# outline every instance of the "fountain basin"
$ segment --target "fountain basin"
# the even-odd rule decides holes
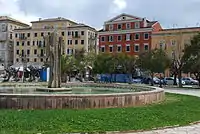
[[[78,89],[81,90],[81,85],[83,89],[85,87],[84,86],[89,88],[86,90],[86,94],[67,93],[49,93],[45,92],[28,93],[30,94],[24,93],[19,94],[17,93],[0,93],[0,108],[3,109],[78,109],[101,108],[108,108],[125,107],[129,107],[140,106],[149,104],[156,103],[163,101],[165,97],[164,90],[156,87],[143,87],[145,88],[144,92],[143,90],[136,92],[132,91],[126,92],[109,92],[98,94],[90,93],[93,89],[94,91],[94,86],[98,87],[99,89],[97,90],[106,89],[113,88],[113,90],[117,89],[124,90],[122,89],[127,90],[129,87],[130,89],[134,88],[130,85],[126,85],[112,84],[91,84],[84,84],[80,85],[68,85],[67,89],[68,88],[73,88],[77,89],[77,86],[79,86]],[[142,86],[140,87],[133,87],[135,88],[143,88]]]

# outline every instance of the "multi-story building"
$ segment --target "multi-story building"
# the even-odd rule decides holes
[[[122,14],[117,16],[112,19],[107,21],[104,23],[104,27],[103,29],[99,31],[99,51],[102,52],[115,53],[119,53],[121,52],[133,55],[137,55],[142,52],[151,49],[151,36],[152,32],[158,31],[162,28],[158,21],[150,21],[145,18],[138,17],[126,14]]]
[[[183,51],[186,45],[190,44],[190,41],[192,37],[200,32],[200,27],[192,27],[188,28],[179,28],[167,29],[163,29],[159,31],[155,32],[152,33],[152,49],[159,48],[161,48],[165,50],[171,58],[177,58],[182,56],[184,51]]]
[[[13,30],[19,28],[29,27],[30,26],[26,24],[14,19],[7,16],[0,16],[0,66],[4,68],[5,67],[7,67],[13,64],[13,38],[14,40],[13,34]]]
[[[31,64],[43,64],[46,60],[45,49],[45,45],[44,36],[48,35],[52,32],[56,30],[59,35],[63,37],[64,46],[64,50],[63,53],[68,54],[73,54],[73,49],[75,52],[75,50],[80,48],[84,48],[87,53],[88,49],[87,49],[90,45],[94,45],[89,41],[89,37],[88,34],[92,34],[97,33],[95,29],[85,25],[81,24],[77,24],[77,23],[70,20],[64,18],[58,17],[59,18],[43,19],[45,20],[39,19],[39,21],[30,22],[32,23],[32,27],[21,29],[17,29],[15,30],[14,49],[14,64],[23,62],[23,60]]]
[[[98,53],[97,48],[98,50],[97,43],[97,33],[95,29],[89,26],[82,24],[76,24],[78,25],[69,26],[68,29],[68,33],[67,37],[68,39],[67,54],[71,54],[75,53],[77,49],[79,50],[84,49],[86,53],[91,52],[93,52]]]
[[[160,48],[164,50],[168,55],[171,59],[181,59],[182,55],[183,57],[185,45],[189,45],[192,37],[200,32],[200,27],[191,27],[189,28],[181,28],[165,29],[155,32],[152,33],[152,49],[156,49],[154,48],[160,49]],[[166,70],[165,74],[166,76],[170,76],[170,71],[168,70]],[[184,73],[183,76],[185,75]]]

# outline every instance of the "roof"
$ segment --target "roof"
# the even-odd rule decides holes
[[[76,28],[83,27],[87,27],[95,31],[96,31],[96,29],[90,26],[80,23],[76,25],[72,25],[67,28]]]
[[[140,17],[131,15],[129,14],[123,13],[105,22],[111,22],[117,19],[118,18],[119,18],[123,16],[127,16],[133,18],[143,19]]]
[[[187,27],[183,28],[177,28],[163,29],[159,31],[166,31],[179,30],[188,30],[192,29],[190,30],[195,29],[199,29],[200,31],[200,27]]]
[[[20,21],[17,20],[8,16],[0,16],[0,21],[8,21],[20,24],[20,25],[27,26],[28,28],[29,25]]]
[[[26,28],[14,29],[14,31],[25,30],[31,30],[33,28],[31,27],[26,27]]]
[[[30,23],[34,23],[45,22],[49,22],[62,21],[69,21],[73,23],[77,23],[75,22],[70,20],[62,17],[58,17],[56,18],[41,19],[40,17],[38,21],[33,21]]]
[[[159,21],[147,21],[147,27],[151,27]]]

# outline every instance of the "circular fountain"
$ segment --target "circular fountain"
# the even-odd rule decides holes
[[[45,84],[22,83],[11,84],[0,84],[0,108],[3,109],[77,109],[100,108],[104,108],[125,107],[129,107],[145,105],[159,102],[164,100],[164,90],[159,88],[146,86],[140,86],[125,84],[111,84],[89,83],[71,83],[61,86],[68,90],[47,91],[37,90],[47,86]]]

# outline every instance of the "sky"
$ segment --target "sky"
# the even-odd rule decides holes
[[[149,20],[155,20],[159,21],[164,28],[181,27],[200,26],[200,0],[0,0],[0,15],[6,15],[14,18],[26,23],[30,24],[31,21],[35,21],[40,18],[63,17],[67,18],[80,23],[84,23],[98,29],[102,28],[104,22],[122,13],[125,13],[140,17],[145,17]]]

